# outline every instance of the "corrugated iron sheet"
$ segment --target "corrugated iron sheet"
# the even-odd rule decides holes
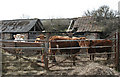
[[[103,31],[103,27],[100,26],[95,24],[95,22],[94,18],[90,17],[82,17],[78,18],[75,22],[74,27],[73,25],[73,29],[77,27],[77,32],[87,32],[85,31],[93,32],[95,31],[98,32],[96,31],[101,32]]]
[[[30,31],[33,26],[35,26],[36,23],[38,19],[19,19],[15,20],[4,20],[0,22],[0,33],[1,31],[4,32],[26,32]],[[42,23],[40,26],[43,27]],[[41,23],[41,22],[40,21],[40,23]]]

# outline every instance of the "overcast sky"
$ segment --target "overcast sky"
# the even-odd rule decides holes
[[[38,18],[42,19],[55,18],[66,18],[81,17],[84,13],[86,10],[90,10],[97,9],[101,6],[103,5],[107,5],[111,8],[109,9],[118,10],[118,4],[119,0],[0,0],[0,20],[9,20],[13,19],[28,18]]]

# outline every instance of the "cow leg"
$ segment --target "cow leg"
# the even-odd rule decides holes
[[[49,59],[50,61],[54,60],[52,59],[53,57],[51,53]]]
[[[53,58],[53,62],[56,62],[55,56],[55,52],[52,54],[54,55]]]
[[[75,66],[76,65],[75,62],[76,56],[73,56],[73,65]]]
[[[92,55],[90,55],[90,60],[92,60]]]
[[[15,51],[14,55],[15,53],[15,58],[16,60],[20,58],[17,56],[19,56],[17,51]]]
[[[111,57],[111,54],[107,54],[107,59],[108,61]],[[111,50],[113,49],[109,48],[109,49],[105,51],[112,52]]]
[[[107,54],[107,60],[109,60],[111,56],[111,54]]]
[[[16,55],[15,58],[17,61],[19,59],[18,55]]]
[[[21,49],[16,49],[15,53],[16,57],[16,60],[20,58],[21,54],[22,49],[21,51]]]
[[[90,60],[93,60],[94,62],[94,55],[92,55],[94,54],[90,55]]]
[[[40,52],[41,56],[43,54],[41,50]]]
[[[96,49],[93,49],[92,60],[93,62],[94,60],[94,53],[96,53]]]
[[[92,55],[92,59],[94,62],[94,55]]]
[[[50,60],[53,62],[56,62],[55,56],[55,52],[51,52]]]
[[[52,58],[52,54],[50,54],[49,59],[51,62]]]

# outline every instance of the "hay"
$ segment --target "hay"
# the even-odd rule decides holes
[[[113,69],[106,66],[101,65],[97,63],[92,62],[92,63],[89,64],[82,68],[80,67],[76,68],[73,72],[72,70],[72,74],[75,74],[75,76],[77,72],[77,75],[118,75],[118,73]]]

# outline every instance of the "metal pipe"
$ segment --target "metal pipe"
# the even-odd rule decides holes
[[[77,49],[84,48],[82,49],[87,48],[101,48],[112,47],[110,46],[93,46],[89,47],[71,47],[59,48],[47,48],[52,50],[63,49]],[[45,47],[1,47],[4,49],[40,49],[44,48],[45,50]]]

